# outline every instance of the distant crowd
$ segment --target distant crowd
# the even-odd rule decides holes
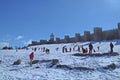
[[[73,51],[77,51],[83,53],[87,53],[92,54],[94,52],[95,53],[96,52],[92,44],[93,43],[89,43],[88,48],[84,48],[83,46],[75,45],[72,47],[74,48],[68,47],[66,45],[62,47],[62,53],[72,52]],[[41,50],[43,52],[48,53],[46,54],[50,53],[50,49],[44,47],[40,48],[35,48],[37,47],[31,49],[34,51],[34,52],[31,53],[30,54],[29,56],[30,60],[30,64],[32,67],[32,62],[34,58],[34,53],[35,51],[36,53],[37,49],[38,51]],[[113,50],[114,46],[112,42],[110,42],[109,47],[110,47],[110,51],[108,52],[113,53]],[[59,49],[59,47],[55,48],[56,51],[60,50]],[[100,46],[97,47],[97,48],[99,52]],[[88,50],[89,47],[89,52]],[[28,50],[28,49],[27,48],[27,50]]]
[[[95,52],[100,50],[100,46],[98,44],[97,49],[98,50],[95,50],[93,45],[94,44],[90,43],[89,42],[88,47],[83,48],[85,47],[83,45],[79,45],[75,44],[71,45],[67,46],[69,45],[64,45],[62,48],[58,47],[57,47],[53,50],[58,51],[63,51],[60,53],[74,52],[78,51],[77,52],[79,53],[88,54],[96,53]],[[32,67],[32,63],[34,58],[34,53],[37,51],[44,52],[42,53],[49,54],[50,53],[50,49],[46,47],[40,47],[42,48],[38,47],[34,47],[30,48],[27,47],[24,49],[29,50],[31,49],[32,51],[29,55],[30,60],[30,64]],[[110,42],[109,46],[110,50],[109,53],[113,53],[114,51],[113,50],[114,46],[112,42]],[[16,52],[18,52],[19,49],[16,48]]]
[[[90,43],[89,42],[88,47],[83,48],[85,47],[82,45],[80,45],[74,44],[70,46],[69,44],[69,46],[65,45],[62,47],[62,53],[73,52],[77,51],[81,53],[89,53],[90,54],[95,53],[95,52],[100,50],[100,46],[98,45],[96,50],[95,51],[94,47],[92,43]],[[50,54],[50,49],[46,47],[40,47],[42,48],[35,47],[33,48],[26,48],[26,50],[32,49],[34,52],[39,51],[41,51],[48,54],[49,52]],[[108,52],[113,53],[113,50],[114,46],[112,42],[111,41],[109,45],[110,51]],[[56,47],[55,50],[56,51],[60,50],[60,48],[58,47]],[[17,51],[17,50],[16,49],[16,51]]]

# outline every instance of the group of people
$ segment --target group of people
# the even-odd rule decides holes
[[[34,52],[32,52],[32,54],[31,52],[29,56],[30,60],[30,66],[32,66],[32,64],[34,56]],[[89,47],[89,51],[90,55],[93,51],[95,52],[95,50],[93,48],[93,46],[91,42],[88,46]],[[113,53],[113,50],[114,46],[112,42],[110,42],[110,53]],[[88,51],[88,49],[87,48],[83,48],[83,45],[82,47],[82,51],[83,53],[87,53]],[[63,53],[66,52],[67,49],[66,46],[64,46],[62,51]],[[43,51],[46,51],[45,47],[44,49],[43,47]],[[101,47],[97,47],[99,51],[99,49]],[[57,51],[59,49],[58,47]],[[71,52],[71,49],[70,50]],[[49,51],[49,50],[48,49],[48,51]]]
[[[72,47],[63,46],[62,49],[63,54],[64,53],[67,52],[76,51],[80,52],[80,46],[78,45],[73,45],[73,49]]]
[[[88,46],[88,48],[84,48],[83,46],[76,46],[78,47],[77,51],[80,52],[81,52],[82,49],[82,53],[90,53],[90,54],[94,52],[96,52],[96,51],[93,47],[92,43],[91,42]],[[67,52],[71,52],[72,50],[72,48],[68,48],[65,46],[62,47],[62,51],[63,53]],[[114,46],[112,42],[110,42],[110,52],[113,53],[113,48]],[[100,50],[100,46],[97,47],[98,51]],[[75,47],[73,47],[73,51],[75,51]],[[80,49],[81,47],[81,51]]]
[[[78,52],[82,51],[79,49],[81,48],[83,53],[87,53],[88,51],[88,49],[87,48],[83,48],[83,46],[81,46],[77,45],[76,47],[76,44],[73,48],[73,51],[76,51],[75,49],[77,46],[77,50]],[[63,53],[67,52],[71,52],[72,50],[72,48],[68,48],[65,46],[62,47],[62,51]],[[90,42],[89,47],[89,53],[92,53],[93,47],[93,46]]]
[[[93,45],[90,43],[88,47],[89,47],[89,53],[92,53],[94,51],[95,53],[95,49],[93,49]],[[114,46],[112,42],[111,41],[109,47],[110,45],[110,53],[113,53],[113,50]],[[87,53],[88,51],[86,47],[85,50],[82,46],[82,51],[83,53]],[[98,52],[100,48],[98,45],[97,49],[98,47]]]
[[[95,51],[93,48],[93,45],[91,43],[87,46],[89,47],[89,53],[92,53],[92,51],[96,52]],[[88,48],[83,48],[83,45],[82,47],[82,51],[83,53],[87,53],[88,52]]]
[[[62,47],[62,51],[63,53],[67,52],[71,52],[73,50],[70,48],[68,48],[65,46]]]
[[[82,53],[89,53],[90,53],[90,54],[94,52],[96,52],[96,51],[93,47],[92,43],[89,43],[88,48],[84,48],[83,46],[76,46],[78,47],[77,51],[80,52],[81,52],[80,49],[81,47]],[[62,51],[63,53],[67,52],[71,52],[72,49],[70,47],[69,49],[65,46],[62,47]],[[113,50],[114,46],[112,42],[110,42],[110,51],[108,52],[113,53]],[[100,46],[97,47],[98,51],[100,50]],[[75,47],[73,47],[73,51],[75,51]]]

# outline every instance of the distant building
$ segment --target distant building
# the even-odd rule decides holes
[[[56,42],[57,44],[61,43],[61,42],[60,38],[56,38]]]
[[[75,42],[79,42],[81,38],[80,34],[78,33],[76,33],[75,36]]]
[[[70,38],[69,35],[67,35],[64,37],[65,43],[69,43],[70,42]]]
[[[90,31],[84,31],[84,41],[90,41],[91,40],[91,36]]]
[[[54,43],[54,35],[55,34],[51,33],[49,43],[52,43],[50,44]]]
[[[34,41],[31,42],[33,43],[29,45],[33,45],[46,44],[52,44],[67,43],[77,42],[84,41],[94,41],[109,40],[116,39],[120,39],[120,23],[118,23],[118,27],[115,29],[103,31],[102,32],[102,28],[100,27],[95,27],[93,30],[94,33],[90,33],[90,31],[84,31],[84,35],[82,37],[79,33],[75,33],[75,37],[69,37],[69,35],[65,35],[64,38],[65,39],[56,38],[56,40],[54,40],[54,36],[53,32],[50,36],[50,40],[49,41],[45,40],[40,40],[40,42]]]
[[[40,40],[40,44],[47,44],[49,42],[46,40]]]
[[[102,39],[102,28],[98,27],[95,27],[94,30],[94,40],[97,41],[101,41]]]

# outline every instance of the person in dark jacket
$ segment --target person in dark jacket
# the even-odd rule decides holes
[[[32,66],[32,64],[34,56],[34,52],[33,52],[29,55],[30,61],[30,66]]]
[[[80,53],[80,46],[78,46],[78,50]]]
[[[92,53],[93,47],[93,46],[90,42],[89,47],[89,53]]]
[[[113,49],[114,45],[113,46],[112,42],[110,42],[110,52],[113,53]]]
[[[62,52],[64,53],[65,46],[62,47]]]

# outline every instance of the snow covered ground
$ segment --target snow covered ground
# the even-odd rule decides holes
[[[85,47],[83,48],[88,48],[88,46],[89,42],[85,42],[83,43],[78,43],[60,44],[42,45],[29,47],[29,50],[18,50],[16,53],[16,50],[0,50],[0,61],[1,59],[0,68],[0,80],[120,80],[120,55],[117,56],[103,56],[99,57],[91,56],[74,56],[71,54],[78,53],[78,51],[73,51],[73,50],[70,52],[62,53],[62,47],[65,46],[69,49],[69,48],[73,48],[73,46],[78,45]],[[38,50],[35,52],[34,52],[35,54],[34,60],[47,60],[58,59],[59,61],[60,62],[56,64],[67,65],[73,68],[74,67],[86,67],[94,69],[95,70],[77,70],[73,69],[71,70],[63,68],[49,67],[48,67],[50,64],[50,62],[40,62],[36,64],[33,64],[32,67],[30,67],[29,62],[29,55],[32,51],[33,52],[32,48],[36,48],[34,47],[41,48],[45,47],[51,50],[49,54],[45,54],[42,50]],[[101,53],[108,52],[109,50],[109,45],[110,41],[103,41],[101,42],[92,42],[93,45],[95,50],[96,50],[96,53]],[[118,52],[120,54],[120,40],[115,40],[111,42],[114,44],[114,52]],[[115,69],[103,69],[103,67],[108,65],[113,63],[117,66],[116,67]],[[15,61],[19,59],[21,59],[21,64],[19,65],[12,65],[14,62]],[[100,50],[98,52],[97,47],[100,46]],[[56,48],[59,48],[57,51]],[[37,67],[39,68],[36,68]]]

